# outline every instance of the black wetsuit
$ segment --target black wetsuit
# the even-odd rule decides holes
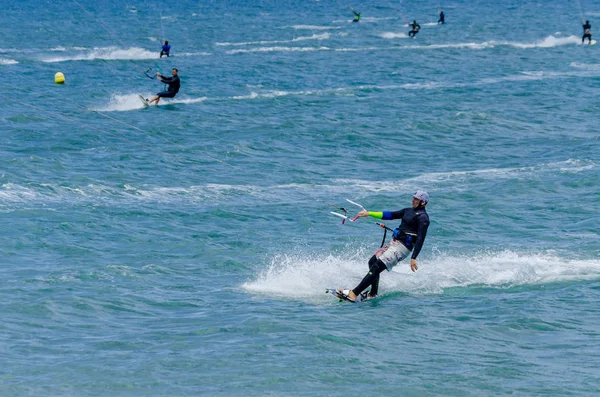
[[[422,248],[430,222],[429,217],[424,207],[416,209],[410,207],[398,211],[390,212],[383,212],[383,220],[403,219],[396,232],[397,240],[408,248],[412,250],[411,259],[416,259]],[[369,293],[372,296],[377,296],[380,273],[387,269],[386,265],[374,255],[369,259],[369,272],[353,291],[357,296],[370,285],[371,289]],[[416,234],[416,238],[412,237]]]
[[[355,15],[355,20],[354,18],[353,22],[359,22],[360,18],[360,13],[358,13],[353,10],[353,12]]]
[[[584,33],[582,37],[582,43],[584,43],[585,38],[589,38],[588,39],[591,44],[592,37],[591,36],[591,24],[587,23],[586,22],[583,26]]]
[[[445,15],[443,11],[441,12],[440,13],[440,17],[438,21],[438,24],[444,24],[445,22]]]
[[[414,38],[417,33],[418,33],[420,29],[420,25],[415,22],[413,22],[413,23],[409,25],[410,27],[411,25],[412,29],[408,34],[409,37],[413,37]]]
[[[173,98],[178,92],[180,88],[180,80],[178,76],[169,77],[165,77],[161,75],[161,81],[166,84],[168,84],[168,88],[167,91],[159,92],[157,95],[162,98]]]

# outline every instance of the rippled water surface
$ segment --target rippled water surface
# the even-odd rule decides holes
[[[600,282],[598,87],[600,75],[600,46],[580,45],[581,18],[600,26],[599,2],[437,2],[379,1],[349,4],[338,1],[241,2],[63,1],[25,0],[3,6],[1,32],[0,155],[0,247],[0,396],[319,396],[327,395],[420,396],[594,396],[599,394]],[[367,260],[381,243],[382,229],[366,219],[342,225],[327,203],[358,211],[346,198],[374,211],[407,208],[416,189],[428,190],[431,226],[414,274],[405,262],[381,276],[380,298],[357,305],[341,303],[324,293],[326,287],[354,287],[367,271]],[[150,96],[164,87],[144,74],[169,73],[174,66],[179,69],[183,87],[176,97],[145,110],[137,95]],[[423,27],[414,40],[407,37],[407,22],[416,19]],[[164,38],[171,42],[173,58],[157,58]],[[54,85],[55,72],[65,73],[66,85]],[[447,25],[437,25],[438,8],[445,10]],[[351,6],[362,14],[360,23],[352,23]]]

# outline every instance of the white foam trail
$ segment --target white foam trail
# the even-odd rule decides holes
[[[113,94],[107,106],[99,108],[92,108],[91,110],[100,112],[123,111],[130,111],[144,108],[138,94]],[[189,98],[161,99],[159,105],[176,104],[187,104],[200,103],[206,101],[208,97],[201,97],[199,98]],[[144,98],[152,98],[155,94],[144,94]]]
[[[299,52],[322,51],[326,51],[331,50],[330,48],[321,46],[323,47],[261,47],[250,49],[246,49],[232,50],[225,52],[228,54],[246,53],[269,52]]]
[[[600,64],[589,64],[576,62],[572,62],[571,64],[570,62],[570,66],[578,69],[582,69],[587,70],[596,71],[600,70]]]
[[[246,100],[266,98],[273,98],[286,96],[299,95],[297,96],[306,95],[313,95],[336,94],[342,94],[346,92],[350,92],[355,88],[334,88],[330,89],[316,90],[292,91],[288,91],[276,90],[260,92],[260,93],[253,91],[249,95],[235,96],[231,99],[240,100]]]
[[[410,178],[394,181],[372,181],[356,179],[335,179],[335,186],[345,186],[350,190],[365,192],[390,192],[409,193],[416,190],[419,186],[430,185],[439,185],[447,182],[449,186],[456,186],[457,190],[461,186],[466,186],[467,182],[475,178],[499,181],[503,179],[509,179],[526,180],[530,178],[538,179],[540,174],[561,172],[566,173],[577,173],[591,170],[597,168],[598,164],[592,161],[586,161],[570,159],[562,162],[541,164],[536,166],[512,168],[495,168],[475,170],[427,173]]]
[[[576,36],[570,36],[562,38],[558,38],[554,36],[550,35],[543,39],[532,43],[505,42],[499,42],[493,41],[487,42],[491,45],[489,46],[502,45],[510,46],[524,49],[537,48],[549,48],[566,45],[575,44],[581,44],[581,38]]]
[[[379,86],[375,85],[362,85],[349,87],[335,88],[316,90],[290,91],[279,91],[281,90],[259,92],[253,91],[250,94],[230,97],[236,100],[270,98],[292,95],[353,95],[358,90],[419,90],[442,89],[477,86],[502,83],[509,81],[531,81],[549,79],[555,79],[577,77],[598,77],[598,71],[591,70],[586,72],[546,72],[542,71],[534,72],[523,72],[518,75],[507,76],[494,78],[487,78],[469,83],[437,82],[433,81],[417,83],[409,83],[398,85]]]
[[[281,28],[289,28],[299,30],[326,30],[341,29],[341,27],[326,26],[306,25],[294,25],[290,26],[285,26]]]
[[[144,108],[144,107],[138,95],[139,94],[127,94],[123,95],[117,94],[113,94],[111,97],[108,105],[102,108],[93,109],[91,110],[104,112],[115,111],[127,111]],[[151,97],[154,95],[149,94],[145,94],[145,98]]]
[[[74,55],[58,57],[51,57],[42,59],[42,62],[52,63],[68,61],[87,61],[99,59],[106,60],[127,60],[150,59],[157,59],[158,57],[156,50],[151,52],[142,48],[135,47],[127,49],[121,49],[114,47],[108,47],[106,48],[95,48],[86,52],[80,53]]]
[[[423,50],[433,50],[451,48],[467,48],[477,50],[481,50],[498,46],[509,46],[522,49],[539,48],[549,48],[566,45],[575,44],[580,44],[580,39],[576,36],[571,36],[563,38],[557,38],[553,36],[548,36],[547,38],[533,43],[503,42],[490,41],[479,43],[472,42],[425,45],[412,45],[393,47],[369,47],[347,48],[311,47],[283,47],[279,46],[269,47],[261,47],[249,49],[227,51],[226,54],[268,52],[315,51],[357,52],[367,51],[420,49]],[[388,39],[408,37],[401,33],[387,32],[380,35],[380,37]],[[254,43],[235,43],[235,45],[246,45]],[[221,43],[224,45],[232,45],[232,43]]]
[[[311,36],[301,36],[293,39],[287,40],[264,41],[242,42],[236,43],[226,42],[222,42],[214,43],[218,46],[237,46],[260,45],[278,44],[285,43],[289,43],[301,41],[312,40],[325,40],[331,37],[331,33],[323,33],[321,34],[315,34]]]
[[[179,103],[184,104],[188,104],[201,103],[209,99],[207,98],[209,97],[201,97],[199,98],[191,98],[185,99],[183,98],[179,99],[175,99],[165,100],[161,99],[160,105],[167,104],[177,104]]]
[[[550,251],[538,253],[521,253],[510,251],[484,252],[472,255],[441,254],[429,259],[423,258],[419,261],[419,271],[413,273],[409,270],[408,262],[402,262],[391,272],[383,272],[380,282],[380,293],[385,294],[400,292],[415,294],[439,294],[450,288],[477,288],[481,287],[505,289],[517,286],[536,285],[558,282],[574,282],[586,280],[595,280],[600,278],[600,260],[573,259],[571,254],[564,255]],[[324,294],[326,288],[351,288],[357,285],[367,271],[367,262],[371,252],[350,249],[348,254],[339,253],[319,256],[296,254],[283,254],[272,259],[270,265],[253,280],[243,284],[242,288],[251,292],[275,296],[307,299],[332,300]]]
[[[386,20],[390,20],[399,19],[396,17],[361,17],[360,21],[362,22],[364,21],[369,22],[373,22]]]
[[[408,38],[408,36],[404,33],[385,32],[385,33],[380,34],[379,36],[385,39],[405,38]]]
[[[361,48],[340,48],[334,49],[334,51],[339,52],[355,52],[370,51],[385,50],[389,50],[394,48],[374,47],[363,47]]]
[[[461,43],[439,44],[423,46],[416,45],[412,46],[400,47],[397,48],[423,49],[434,49],[455,48],[467,48],[474,49],[478,50],[483,49],[490,47],[490,45],[488,42],[480,43],[475,43],[472,42],[468,43]]]
[[[175,56],[209,56],[213,54],[206,52],[184,52],[182,53],[176,53]],[[173,56],[172,54],[171,56]]]
[[[18,64],[19,62],[15,60],[11,59],[4,58],[0,58],[0,65],[7,65]]]
[[[233,99],[240,100],[250,99],[254,99],[259,97],[259,94],[255,92],[251,92],[249,95],[235,96],[234,95]]]

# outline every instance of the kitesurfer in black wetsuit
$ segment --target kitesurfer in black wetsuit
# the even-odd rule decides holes
[[[386,270],[390,271],[400,261],[404,259],[412,252],[410,263],[410,267],[413,272],[418,269],[416,259],[422,248],[430,222],[425,207],[430,199],[426,191],[419,190],[413,195],[412,206],[398,211],[372,212],[365,210],[358,213],[359,217],[370,216],[379,219],[387,220],[402,219],[401,224],[395,231],[391,242],[378,250],[369,260],[369,271],[360,283],[352,290],[340,290],[339,292],[345,295],[352,300],[356,300],[367,287],[371,286],[369,297],[377,296],[380,273]]]
[[[413,23],[408,25],[413,28],[411,29],[413,30],[409,31],[408,36],[414,38],[417,33],[418,33],[420,29],[420,25],[418,24],[417,24],[416,20],[413,20]]]
[[[157,95],[147,102],[150,104],[155,101],[158,106],[160,98],[173,98],[178,92],[180,88],[180,80],[178,74],[178,69],[174,68],[172,70],[172,77],[166,77],[157,72],[158,80],[168,85],[167,91],[160,92],[156,94]]]
[[[584,42],[585,38],[588,38],[589,42],[587,43],[591,44],[592,39],[591,32],[591,25],[588,19],[583,26],[583,30],[584,30],[582,38],[582,45]]]
[[[439,19],[437,23],[440,24],[445,24],[445,16],[444,12],[440,10],[439,17]]]
[[[354,20],[351,22],[359,22],[361,15],[361,14],[356,12],[353,8],[352,10],[355,16]]]

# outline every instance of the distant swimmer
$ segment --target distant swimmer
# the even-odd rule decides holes
[[[171,46],[170,46],[168,41],[165,41],[160,54],[160,58],[162,58],[164,54],[165,55],[168,57],[170,52]]]
[[[585,38],[588,38],[589,42],[587,43],[590,44],[592,43],[591,29],[591,25],[588,19],[583,26],[583,30],[584,30],[582,38],[582,45],[584,42]]]
[[[358,13],[353,9],[352,8],[353,14],[354,12],[355,17],[352,22],[359,22],[361,15],[362,14]]]
[[[391,271],[397,263],[410,256],[410,268],[414,273],[418,268],[416,259],[422,248],[430,222],[429,217],[425,209],[429,199],[427,192],[419,190],[413,194],[412,206],[396,211],[371,212],[364,209],[358,213],[357,217],[364,217],[369,216],[374,218],[386,220],[401,219],[401,224],[394,231],[393,238],[391,242],[375,252],[369,261],[369,272],[353,290],[337,290],[340,294],[352,301],[357,301],[357,297],[370,286],[368,297],[371,298],[377,296],[380,275],[384,270]]]
[[[154,102],[158,105],[160,98],[173,98],[178,92],[180,88],[180,80],[178,76],[178,69],[174,68],[172,70],[172,77],[166,77],[157,72],[158,80],[168,85],[167,91],[157,93],[155,97],[148,101],[148,105]]]
[[[421,27],[420,26],[416,21],[417,20],[413,20],[413,23],[408,26],[413,28],[411,29],[413,30],[409,31],[408,36],[414,38],[415,36],[419,31]]]
[[[445,24],[445,16],[444,12],[440,10],[439,15],[439,19],[437,23],[440,24]]]

